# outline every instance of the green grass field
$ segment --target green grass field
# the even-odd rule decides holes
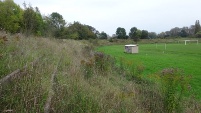
[[[157,49],[155,45],[148,44],[140,45],[140,54],[124,54],[124,45],[108,46],[104,46],[97,49],[117,58],[118,59],[122,57],[127,60],[132,62],[130,66],[134,71],[129,69],[128,65],[122,65],[122,68],[117,65],[115,60],[107,55],[94,51],[94,48],[98,45],[128,43],[132,41],[126,40],[116,40],[116,42],[110,42],[106,40],[65,40],[50,38],[28,37],[22,36],[18,39],[12,35],[8,35],[8,41],[0,43],[0,108],[0,112],[15,112],[20,113],[31,112],[43,112],[48,110],[51,112],[63,112],[96,113],[115,112],[131,113],[135,112],[140,113],[145,113],[149,112],[154,113],[159,113],[169,110],[175,112],[181,109],[181,111],[188,113],[192,111],[196,113],[201,111],[201,107],[200,100],[193,98],[187,98],[177,99],[178,95],[181,91],[175,91],[175,84],[174,84],[167,88],[172,90],[166,90],[166,84],[161,84],[151,82],[144,80],[150,76],[154,75],[155,72],[159,72],[166,67],[177,67],[183,69],[185,73],[193,76],[191,83],[193,87],[193,93],[200,94],[199,79],[199,58],[201,53],[196,51],[200,50],[200,45],[191,44],[186,46],[173,44],[174,45],[167,45],[167,50],[164,51],[164,44],[158,44]],[[5,82],[1,81],[6,76],[14,72],[19,69],[21,69],[19,73],[9,79]],[[138,64],[143,68],[137,76],[132,72],[136,71],[136,64]],[[169,83],[175,83],[178,85],[178,79]],[[37,58],[37,62],[32,65],[31,62],[35,61]],[[181,97],[185,97],[186,93],[182,93]],[[137,79],[138,76],[143,77],[143,79]],[[172,105],[177,105],[178,107],[170,106]]]
[[[128,60],[131,60],[137,64],[142,64],[145,68],[142,74],[144,76],[146,76],[159,72],[165,68],[177,68],[182,69],[186,76],[187,75],[191,75],[192,77],[191,82],[190,80],[191,88],[191,93],[197,97],[197,98],[201,98],[201,83],[200,85],[201,77],[201,45],[199,44],[192,43],[187,45],[181,44],[167,44],[165,50],[165,44],[140,44],[139,47],[139,53],[137,54],[132,54],[124,53],[124,45],[103,46],[98,48],[99,49],[96,50],[101,51],[114,57],[118,60],[121,58]]]

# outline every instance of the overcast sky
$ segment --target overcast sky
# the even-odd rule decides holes
[[[170,30],[171,28],[188,26],[195,24],[195,20],[201,20],[201,0],[15,0],[13,1],[18,4],[22,7],[24,1],[28,4],[30,3],[33,7],[38,7],[42,15],[47,15],[53,12],[57,12],[62,15],[66,22],[71,22],[78,21],[83,24],[89,25],[95,27],[99,32],[104,31],[110,35],[115,34],[117,28],[122,27],[126,29],[127,35],[129,32],[131,27],[136,27],[142,30],[147,30],[150,32],[154,32],[158,33]]]

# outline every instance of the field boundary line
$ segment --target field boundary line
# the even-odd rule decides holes
[[[23,74],[19,74],[22,73],[25,69],[25,72],[28,66],[27,63],[22,69],[18,69],[9,74],[1,79],[0,80],[0,85],[6,84],[7,83],[11,81],[12,81],[12,79],[16,78],[21,76]],[[29,64],[29,65],[33,66],[32,67],[36,65],[36,64],[39,60],[41,57],[38,57],[38,58],[34,60],[34,61]]]

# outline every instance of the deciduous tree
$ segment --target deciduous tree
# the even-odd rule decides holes
[[[43,32],[44,24],[43,19],[40,13],[39,8],[35,7],[37,8],[34,8],[30,5],[27,7],[26,3],[24,3],[24,8],[25,8],[23,16],[23,21],[24,31],[27,36],[31,34],[38,35],[36,36],[41,36]]]
[[[138,43],[136,42],[138,42],[140,38],[142,33],[141,30],[138,29],[136,33],[136,36],[134,38],[134,42]]]
[[[190,36],[194,35],[195,31],[195,25],[191,25],[189,28],[189,35],[192,35]]]
[[[65,20],[64,20],[62,15],[56,12],[54,12],[50,15],[49,20],[49,22],[53,28],[52,31],[53,29],[54,36],[59,38],[60,37],[61,38],[62,37],[62,33],[66,24]]]
[[[20,7],[20,6],[14,3],[13,0],[3,0],[5,1],[0,1],[0,27],[6,31],[9,32],[13,33],[18,32],[20,31],[22,24],[22,15],[23,11]]]
[[[198,38],[201,38],[201,31],[197,32],[195,36]]]
[[[170,33],[172,37],[176,37],[179,36],[181,29],[178,27],[174,27],[176,28],[172,28],[170,31]]]
[[[183,37],[187,37],[188,36],[187,29],[183,28],[182,29],[180,33],[180,36]]]
[[[127,38],[126,34],[126,30],[124,28],[118,27],[116,31],[117,38],[122,39],[126,39]]]
[[[56,29],[60,29],[65,26],[66,23],[65,20],[64,20],[62,15],[56,12],[54,12],[50,15],[51,23]]]
[[[142,30],[141,37],[141,39],[147,39],[148,37],[148,31],[146,30]]]
[[[36,15],[32,6],[27,7],[26,3],[23,4],[25,9],[23,14],[23,18],[24,32],[25,32],[27,36],[34,32],[35,21],[35,17]]]
[[[38,7],[35,8],[36,16],[35,18],[36,20],[35,19],[36,23],[37,26],[35,28],[35,35],[39,36],[44,35],[44,33],[45,31],[43,18],[40,12]]]
[[[136,38],[137,32],[138,29],[135,27],[133,27],[130,29],[129,36],[131,39],[134,39],[135,36]]]
[[[165,32],[162,32],[158,34],[158,38],[165,38],[165,34],[166,36]]]
[[[100,34],[98,30],[97,30],[93,27],[89,25],[86,25],[89,29],[91,31],[97,36]]]
[[[201,26],[200,25],[199,20],[196,20],[195,25],[195,30],[194,34],[195,34],[201,30]]]
[[[107,39],[108,38],[106,33],[102,31],[99,36],[100,39]]]
[[[148,33],[150,38],[152,39],[157,38],[157,34],[154,32],[150,32]]]
[[[87,39],[94,39],[96,38],[96,34],[93,34],[95,33],[91,31],[87,25],[84,25],[78,22],[74,22],[72,25],[71,23],[67,29],[66,33],[68,34],[67,37],[67,38],[80,39],[78,40]]]

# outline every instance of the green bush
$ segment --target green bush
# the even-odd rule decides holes
[[[163,69],[159,77],[162,85],[162,90],[164,97],[164,105],[165,111],[168,113],[177,112],[182,112],[182,100],[189,84],[189,80],[188,76],[185,76],[181,70],[172,68],[166,68],[168,69]]]
[[[130,60],[126,60],[122,58],[120,60],[120,68],[121,70],[126,72],[126,76],[128,80],[135,80],[133,81],[140,83],[138,82],[142,82],[142,80],[141,75],[145,68],[143,64],[139,63],[135,63],[134,61]]]
[[[87,61],[83,60],[81,60],[82,70],[83,68],[85,78],[90,78],[93,74],[98,73],[104,75],[112,68],[112,65],[114,65],[114,62],[112,58],[111,57],[100,52],[95,52],[97,53],[94,53],[93,57],[89,58]]]

